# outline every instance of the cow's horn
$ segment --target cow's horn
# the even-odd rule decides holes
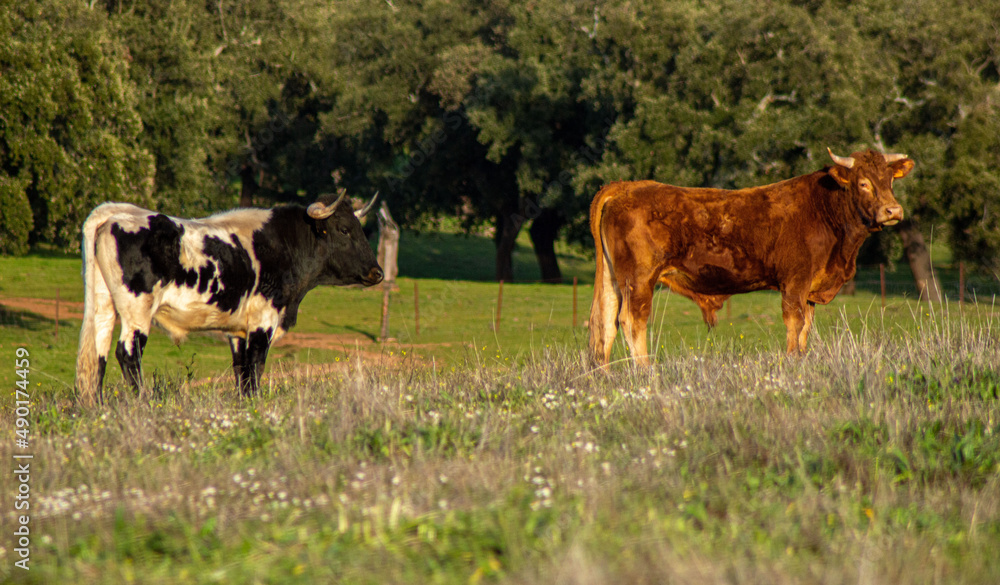
[[[328,218],[334,213],[337,207],[343,200],[346,196],[346,189],[341,191],[340,196],[331,204],[327,206],[318,201],[311,204],[307,209],[307,214],[314,219],[321,220]]]
[[[835,155],[828,146],[828,152],[832,160],[837,164],[845,167],[849,169],[852,168],[855,163],[855,159],[852,157],[843,157]]]
[[[377,191],[370,201],[361,210],[355,211],[355,214],[358,219],[365,217],[374,206],[376,200],[379,194]]]
[[[909,157],[905,154],[883,154],[886,164],[891,164],[907,158]]]

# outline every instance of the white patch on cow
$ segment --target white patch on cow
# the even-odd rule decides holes
[[[258,229],[272,217],[272,211],[268,209],[237,209],[216,214],[203,219],[189,220],[176,220],[185,225],[192,224],[215,228],[226,234],[235,233],[242,237],[251,234]]]
[[[208,302],[212,292],[198,293],[196,288],[172,285],[160,289],[156,292],[157,302],[153,309],[153,319],[170,334],[171,338],[176,342],[182,341],[190,331],[211,330],[232,331],[238,327],[233,314],[220,309]]]

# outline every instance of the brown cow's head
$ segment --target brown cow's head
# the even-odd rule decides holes
[[[827,149],[835,164],[828,169],[828,173],[840,186],[848,191],[864,221],[873,232],[879,230],[884,226],[894,225],[903,219],[903,209],[894,196],[892,188],[893,179],[905,177],[913,169],[914,161],[903,154],[884,154],[871,150],[853,153],[850,157],[839,157]]]

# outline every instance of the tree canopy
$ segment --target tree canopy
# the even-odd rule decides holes
[[[109,32],[106,15],[76,2],[45,1],[36,3],[4,3],[0,9],[0,141],[0,253],[24,253],[31,242],[48,241],[65,248],[75,245],[80,225],[93,206],[108,199],[148,203],[152,192],[153,159],[139,143],[142,125],[135,86],[128,79],[127,48]]]
[[[42,241],[72,250],[81,221],[92,206],[107,199],[134,201],[173,213],[200,214],[237,205],[303,200],[341,186],[364,196],[381,190],[402,225],[420,226],[433,217],[456,216],[464,227],[492,226],[497,248],[497,279],[513,280],[511,254],[518,231],[529,229],[545,280],[560,279],[553,243],[558,239],[588,244],[587,211],[592,195],[608,180],[648,178],[682,185],[737,188],[780,180],[828,165],[827,146],[842,154],[868,147],[910,154],[918,163],[916,172],[896,189],[911,221],[874,239],[875,255],[899,257],[899,236],[910,242],[931,230],[947,239],[957,257],[995,273],[1000,267],[1000,31],[1000,1],[951,3],[819,0],[778,0],[763,3],[642,0],[605,2],[426,0],[249,2],[44,0],[0,7],[0,238],[0,253],[19,253]]]

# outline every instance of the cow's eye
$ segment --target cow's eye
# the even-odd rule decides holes
[[[344,235],[348,235],[349,231],[349,229],[345,227],[342,227],[338,230]]]
[[[860,188],[867,190],[871,190],[871,183],[867,180],[860,180],[859,183]]]

